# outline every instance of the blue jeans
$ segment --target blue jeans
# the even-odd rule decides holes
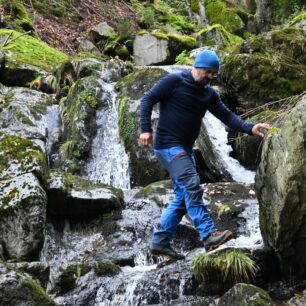
[[[192,152],[187,151],[182,147],[172,147],[165,149],[155,149],[154,151],[158,160],[169,173],[172,180],[175,196],[173,200],[169,203],[167,207],[163,212],[161,218],[161,224],[158,230],[155,231],[152,236],[152,246],[165,246],[169,244],[175,233],[178,225],[185,214],[189,215],[193,222],[195,227],[199,233],[201,239],[204,240],[212,232],[216,230],[213,220],[210,217],[202,199],[203,191],[200,185],[200,180],[195,168],[195,160]]]

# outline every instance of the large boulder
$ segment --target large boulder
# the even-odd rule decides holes
[[[276,29],[253,38],[242,44],[239,53],[233,53],[225,59],[221,71],[228,93],[233,96],[237,97],[239,103],[242,108],[248,109],[263,105],[268,102],[280,100],[303,92],[306,88],[306,79],[304,76],[306,61],[306,55],[304,51],[304,42],[306,38],[306,33],[303,29],[289,28],[284,29]]]
[[[273,306],[272,300],[268,293],[264,291],[264,290],[260,288],[250,284],[238,283],[222,296],[219,300],[218,306],[229,306],[227,305],[236,306],[247,306],[251,305],[264,306]]]
[[[22,35],[14,30],[0,29],[0,41],[4,44],[3,48],[4,58],[4,63],[2,71],[1,70],[0,81],[4,84],[10,86],[24,86],[36,79],[37,77],[47,74],[45,73],[51,71],[55,66],[67,60],[67,56],[39,40],[28,35]]]
[[[46,293],[37,280],[33,279],[27,274],[18,272],[8,265],[0,263],[0,297],[1,305],[14,306],[18,305],[45,306],[55,306],[57,305]]]
[[[0,240],[3,247],[5,258],[21,260],[32,260],[37,259],[38,255],[43,243],[46,214],[46,204],[47,200],[46,195],[37,178],[31,173],[27,173],[14,178],[0,181]]]
[[[135,39],[133,47],[134,51],[134,60],[135,64],[145,66],[145,65],[168,64],[173,64],[175,61],[176,56],[177,56],[184,51],[189,51],[197,47],[196,39],[192,37],[170,33],[167,34],[158,32],[154,32],[150,34],[145,31],[138,34]]]
[[[22,88],[14,88],[2,87],[0,94],[0,132],[17,135],[24,136],[31,139],[39,139],[45,141],[47,136],[46,134],[47,124],[45,116],[48,107],[52,105],[54,101],[54,97],[32,89]]]
[[[272,129],[264,143],[261,162],[258,169],[256,177],[256,187],[259,203],[260,201],[260,225],[263,237],[266,243],[273,248],[279,256],[283,273],[287,276],[295,275],[304,279],[306,275],[306,251],[305,247],[306,227],[306,179],[305,175],[306,171],[306,152],[305,148],[306,138],[306,96],[304,96],[292,111],[284,117],[279,129]]]
[[[0,134],[0,180],[7,180],[23,174],[31,172],[33,173],[43,181],[47,174],[47,170],[46,157],[41,148],[41,147],[35,144],[31,140],[18,136],[12,135]]]
[[[144,186],[155,181],[161,180],[166,177],[166,173],[159,164],[152,151],[140,146],[138,142],[140,131],[139,120],[140,122],[140,100],[151,87],[162,77],[167,73],[160,69],[152,69],[148,68],[139,70],[125,77],[117,83],[118,96],[117,99],[117,104],[119,119],[119,131],[120,137],[123,142],[125,149],[129,156],[130,164],[131,183],[133,186],[137,185]],[[156,108],[155,107],[152,115],[153,127],[156,126],[158,115]]]
[[[122,190],[100,183],[95,183],[67,173],[62,172],[58,170],[51,171],[47,182],[48,208],[48,214],[52,216],[71,218],[80,218],[86,219],[95,217],[100,214],[106,213],[112,211],[120,210],[122,206],[123,198]]]

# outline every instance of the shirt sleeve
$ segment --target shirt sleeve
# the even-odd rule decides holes
[[[140,120],[141,130],[142,133],[147,132],[152,132],[151,123],[151,116],[153,107],[155,103],[166,101],[170,97],[174,90],[177,85],[180,78],[178,74],[168,74],[160,79],[149,91],[146,95],[142,98],[141,103]]]
[[[216,93],[215,94],[215,99],[212,100],[210,104],[208,110],[216,117],[229,127],[234,130],[251,135],[252,135],[252,129],[254,125],[253,123],[243,121],[241,118],[231,111],[225,106],[221,100],[220,96]]]

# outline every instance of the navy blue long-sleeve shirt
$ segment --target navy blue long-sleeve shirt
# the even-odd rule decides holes
[[[169,74],[159,80],[143,98],[141,101],[141,132],[152,132],[151,123],[151,117],[153,105],[160,101],[160,111],[156,134],[154,138],[154,148],[161,149],[177,146],[183,146],[186,150],[191,150],[194,143],[199,134],[202,120],[207,110],[208,110],[215,116],[232,129],[251,135],[253,124],[245,122],[227,108],[221,101],[219,96],[214,89],[207,85],[202,85],[194,81],[191,71]]]

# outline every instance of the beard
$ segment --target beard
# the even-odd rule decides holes
[[[206,85],[210,83],[211,81],[211,79],[207,77],[202,77],[196,72],[193,76],[195,82],[200,84],[202,85]]]

